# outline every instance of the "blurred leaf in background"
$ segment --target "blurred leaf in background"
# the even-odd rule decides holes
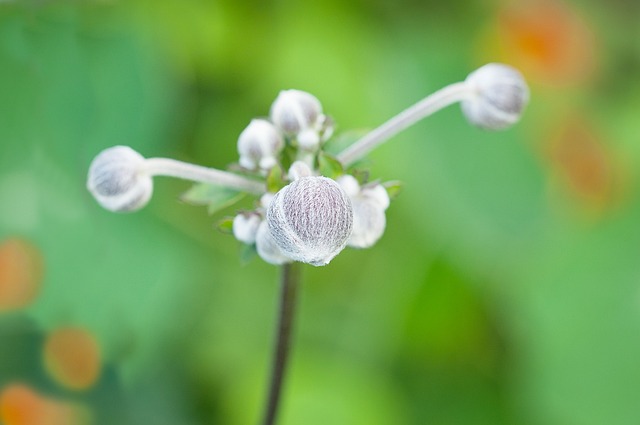
[[[237,160],[235,140],[252,118],[266,115],[279,90],[294,88],[314,93],[337,124],[337,138],[373,127],[428,94],[493,60],[520,67],[532,87],[532,101],[521,123],[506,132],[490,133],[471,128],[454,106],[413,127],[371,154],[371,179],[403,181],[403,190],[388,210],[386,234],[372,250],[346,250],[326,268],[305,268],[301,307],[280,424],[517,424],[636,425],[640,419],[640,219],[638,112],[640,101],[638,25],[640,6],[632,2],[533,0],[523,2],[437,1],[310,2],[202,1],[161,2],[141,1],[9,2],[0,3],[0,422],[10,425],[29,423],[198,424],[245,424],[257,421],[265,389],[275,313],[277,269],[255,259],[242,266],[238,243],[214,228],[221,218],[253,202],[248,198],[209,217],[205,207],[193,207],[178,200],[190,184],[158,178],[150,205],[138,213],[118,215],[102,210],[84,189],[88,164],[99,151],[112,145],[130,145],[146,156],[167,156],[221,168]]]

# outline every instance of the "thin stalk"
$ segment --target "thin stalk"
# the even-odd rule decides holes
[[[277,336],[274,349],[271,376],[266,404],[263,418],[262,425],[274,425],[276,419],[281,395],[282,385],[286,370],[290,347],[291,334],[295,313],[297,294],[300,278],[300,263],[294,263],[296,262],[282,265],[281,278],[281,286],[279,312],[279,316],[277,328]]]
[[[338,153],[337,158],[345,167],[362,158],[376,147],[403,130],[420,120],[447,106],[459,101],[464,100],[470,93],[469,86],[463,82],[452,84],[441,89],[432,94],[400,113],[370,132],[339,154]]]
[[[216,184],[243,191],[260,195],[266,192],[266,188],[265,183],[232,173],[165,158],[150,158],[145,160],[145,166],[144,170],[152,176],[157,175],[175,177],[199,182]]]

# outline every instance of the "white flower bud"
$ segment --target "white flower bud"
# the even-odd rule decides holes
[[[484,129],[495,130],[504,129],[518,121],[529,99],[529,90],[526,82],[520,72],[510,66],[494,63],[490,63],[472,72],[465,81],[471,92],[471,97],[461,102],[462,111],[470,123]]]
[[[360,186],[356,178],[350,174],[346,174],[339,177],[337,181],[350,198],[352,198],[358,195],[360,191]]]
[[[336,182],[326,177],[309,176],[301,178],[287,185],[276,194],[267,211],[267,223],[275,242],[284,254],[294,260],[311,264],[315,266],[326,265],[345,247],[352,231],[353,223],[353,209],[348,196]]]
[[[283,138],[277,128],[269,122],[263,119],[253,119],[240,135],[238,141],[238,151],[240,155],[239,163],[243,167],[252,170],[259,168],[263,170],[268,170],[277,164],[277,156],[284,146]]]
[[[385,211],[388,207],[390,202],[388,194],[384,187],[379,184],[365,186],[361,188],[356,179],[350,175],[344,175],[339,178],[338,182],[349,196],[352,202],[353,208],[353,230],[350,238],[348,242],[348,246],[356,248],[367,248],[373,246],[380,238],[383,234],[386,226],[386,220]]]
[[[284,255],[273,238],[270,232],[266,221],[262,221],[258,228],[256,238],[256,248],[259,256],[265,261],[271,264],[279,265],[291,262],[292,260]]]
[[[260,206],[266,210],[273,199],[275,195],[275,194],[270,192],[266,192],[261,196],[260,201]]]
[[[87,181],[87,188],[99,203],[106,209],[118,212],[135,211],[146,205],[152,195],[153,189],[152,177],[144,171],[145,158],[132,149],[126,146],[116,146],[107,149],[98,154],[91,163]]]
[[[258,214],[250,214],[252,213],[245,214],[241,213],[236,216],[233,221],[233,233],[236,239],[246,244],[251,244],[255,243],[258,228],[262,220]]]
[[[386,227],[386,220],[385,211],[389,205],[389,198],[385,188],[378,184],[372,187],[365,187],[361,190],[360,194],[352,198],[352,202],[354,210],[354,223],[352,235],[348,242],[348,246],[356,248],[367,248],[373,246],[382,236]]]
[[[309,167],[305,162],[301,161],[294,161],[290,167],[288,172],[288,176],[289,180],[294,181],[299,179],[303,177],[307,177],[312,175],[311,169]]]
[[[325,121],[321,104],[316,97],[306,92],[297,90],[285,90],[280,92],[278,96],[271,107],[270,114],[272,122],[287,135],[296,137],[301,148],[307,150],[315,150],[318,146],[320,142],[320,132]]]

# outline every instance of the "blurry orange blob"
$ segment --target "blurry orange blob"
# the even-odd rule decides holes
[[[532,81],[538,80],[544,83],[558,85],[577,83],[585,80],[592,76],[596,67],[596,45],[592,30],[572,7],[557,0],[531,0],[522,2],[515,2],[499,12],[492,32],[494,39],[489,42],[496,48],[499,59],[518,68]]]
[[[101,359],[99,347],[93,335],[84,329],[76,328],[61,328],[50,333],[45,343],[44,352],[44,361],[46,369],[55,380],[65,387],[76,390],[82,390],[87,389],[94,385],[99,376],[101,367]]]
[[[601,140],[597,137],[597,131],[591,127],[585,119],[574,118],[565,122],[557,129],[551,137],[547,149],[547,155],[554,170],[571,191],[580,199],[592,206],[600,208],[612,203],[620,192],[621,174],[613,157]]]
[[[22,308],[30,304],[36,297],[40,289],[43,273],[43,258],[37,247],[23,239],[13,238],[3,241],[0,245],[0,312]]]
[[[89,418],[86,411],[80,407],[72,404],[59,401],[42,396],[24,384],[13,384],[4,388],[0,394],[0,423],[7,425],[82,425],[89,422]]]

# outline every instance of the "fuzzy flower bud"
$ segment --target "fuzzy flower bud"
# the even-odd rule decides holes
[[[238,151],[240,155],[239,163],[243,167],[252,170],[259,168],[263,170],[270,170],[277,162],[277,156],[284,146],[284,142],[282,137],[277,128],[269,122],[263,119],[253,119],[240,135],[238,141]]]
[[[471,97],[461,102],[462,111],[470,123],[481,128],[492,130],[498,130],[506,128],[518,121],[529,99],[529,90],[526,82],[520,72],[510,66],[494,63],[490,63],[472,72],[465,81],[471,92]]]
[[[284,254],[294,260],[311,264],[315,266],[326,265],[345,247],[352,231],[353,223],[353,209],[348,196],[336,182],[326,177],[309,176],[298,179],[277,192],[267,211],[266,220],[275,242]]]
[[[288,172],[288,176],[289,180],[294,181],[299,179],[303,177],[307,177],[312,175],[311,169],[309,167],[305,162],[301,161],[294,161],[290,167]]]
[[[273,238],[270,232],[266,221],[262,221],[258,228],[256,236],[256,249],[260,257],[265,261],[271,264],[280,265],[291,262],[292,260],[284,255]]]
[[[262,220],[258,214],[250,214],[252,213],[245,214],[241,213],[236,216],[233,221],[233,233],[236,239],[246,244],[251,244],[255,243],[258,228]]]
[[[351,199],[353,207],[353,230],[347,245],[356,248],[367,248],[373,246],[380,238],[383,234],[386,226],[386,219],[385,212],[390,203],[388,195],[385,189],[379,184],[368,186],[360,187],[356,179],[350,175],[344,175],[338,179],[338,183],[345,189]]]
[[[283,131],[286,135],[296,137],[299,145],[302,149],[309,150],[315,150],[318,146],[320,142],[320,132],[326,119],[322,112],[322,106],[318,99],[314,96],[306,92],[297,90],[285,90],[280,92],[278,96],[271,107],[270,114],[271,119],[275,125]]]
[[[144,171],[145,158],[132,149],[126,146],[116,146],[104,150],[95,157],[90,166],[87,181],[87,188],[99,203],[106,209],[117,212],[125,212],[138,210],[146,205],[152,195],[153,189],[152,177]]]

